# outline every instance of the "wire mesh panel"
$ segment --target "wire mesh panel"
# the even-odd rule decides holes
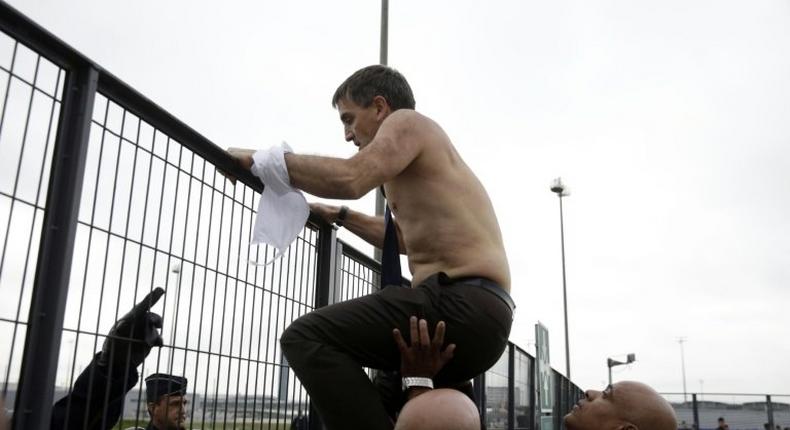
[[[65,72],[48,60],[4,33],[0,33],[0,298],[0,361],[0,389],[8,405],[13,404],[21,366],[34,274],[36,267],[53,150],[61,104]]]
[[[516,348],[514,356],[514,370],[515,374],[513,375],[514,383],[514,415],[515,419],[514,428],[525,430],[533,428],[533,401],[534,360],[527,354],[518,348]]]
[[[494,366],[485,373],[485,415],[486,427],[491,430],[496,429],[508,429],[508,413],[509,403],[508,384],[509,374],[508,367],[509,353],[507,348]]]
[[[379,290],[380,268],[379,264],[370,258],[351,247],[341,241],[338,241],[338,247],[341,252],[337,272],[337,278],[330,302],[334,303],[364,296]]]
[[[276,423],[287,424],[295,416],[307,413],[308,397],[287,366],[279,347],[279,335],[295,318],[313,309],[315,285],[317,231],[308,227],[279,259],[270,247],[249,245],[259,194],[240,182],[234,186],[209,162],[109,98],[98,95],[94,109],[57,380],[66,391],[100,348],[112,324],[155,287],[162,287],[167,292],[151,311],[164,317],[162,332],[165,346],[152,351],[140,369],[142,378],[156,372],[182,376],[189,380],[187,418],[189,428],[268,428]],[[142,381],[128,396],[119,428],[146,424],[148,419]]]

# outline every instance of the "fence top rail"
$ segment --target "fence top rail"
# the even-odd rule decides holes
[[[0,0],[0,29],[16,39],[23,41],[28,46],[60,67],[67,69],[73,69],[81,65],[90,64],[98,70],[102,70],[79,52],[27,17],[4,1]]]

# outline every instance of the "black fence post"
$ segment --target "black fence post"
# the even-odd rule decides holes
[[[67,75],[52,162],[47,199],[30,309],[18,391],[15,406],[13,430],[49,430],[60,346],[72,261],[92,113],[98,78],[98,70],[87,66],[76,70],[69,71]]]
[[[337,250],[336,228],[332,225],[326,223],[322,223],[319,228],[318,245],[318,253],[315,302],[314,305],[315,309],[329,305],[330,292],[333,288],[334,284],[335,274],[336,248]]]
[[[478,409],[479,410],[481,423],[485,423],[486,415],[486,409],[485,386],[485,373],[483,373],[474,378],[473,385],[474,394]]]
[[[336,231],[334,226],[324,222],[319,225],[316,286],[314,307],[315,309],[329,305],[330,296],[330,292],[334,287],[336,273],[335,268],[337,246]],[[309,426],[310,430],[319,430],[323,429],[319,414],[311,403],[309,414]]]
[[[771,395],[766,395],[766,407],[768,422],[770,430],[773,430],[775,427],[772,402]]]
[[[698,408],[697,395],[696,394],[692,394],[693,420],[694,429],[699,430],[700,426],[699,421],[699,413]]]
[[[514,344],[508,342],[508,419],[508,428],[510,429],[515,428],[515,385],[514,381],[515,373],[515,349]]]

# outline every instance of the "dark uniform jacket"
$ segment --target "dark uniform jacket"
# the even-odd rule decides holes
[[[126,393],[135,386],[139,378],[137,370],[132,368],[125,372],[118,374],[108,374],[106,369],[96,365],[99,354],[96,354],[90,364],[75,380],[71,393],[58,401],[53,406],[50,430],[109,430],[120,420]]]

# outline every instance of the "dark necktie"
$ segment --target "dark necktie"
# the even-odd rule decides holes
[[[385,210],[385,232],[382,252],[381,271],[381,288],[391,285],[402,286],[402,279],[400,261],[399,245],[396,228],[392,218],[392,214],[388,205]]]

